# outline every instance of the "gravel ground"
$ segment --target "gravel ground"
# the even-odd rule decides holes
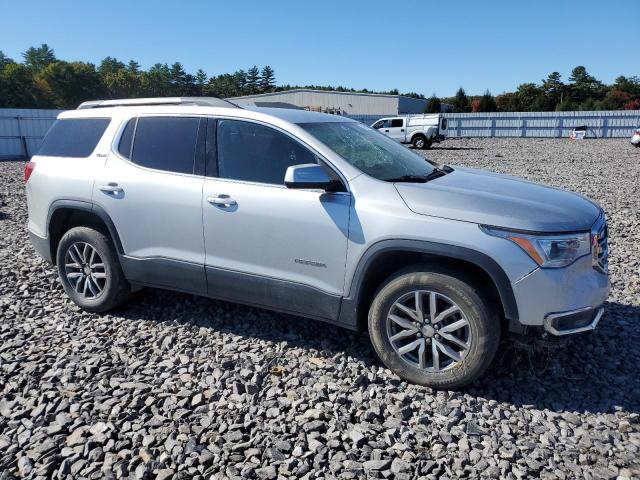
[[[36,256],[25,235],[26,211],[21,162],[0,162],[0,479],[16,477],[65,478],[343,478],[560,478],[639,478],[640,462],[640,153],[623,140],[592,140],[573,143],[563,140],[485,140],[450,140],[426,153],[436,161],[502,171],[574,190],[592,197],[605,207],[610,221],[612,291],[606,313],[596,333],[583,335],[549,355],[532,354],[516,347],[503,348],[487,376],[463,392],[439,392],[401,382],[377,361],[366,337],[313,321],[187,295],[150,289],[138,293],[126,307],[107,315],[83,314],[66,298],[53,270]]]

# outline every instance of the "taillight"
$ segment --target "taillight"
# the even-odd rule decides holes
[[[24,171],[24,179],[25,183],[28,181],[34,169],[35,169],[36,163],[32,161],[30,161],[26,163]]]

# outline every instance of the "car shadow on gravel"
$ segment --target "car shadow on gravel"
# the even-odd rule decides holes
[[[469,147],[459,146],[461,147],[449,146],[446,147],[442,146],[432,146],[428,149],[431,150],[437,150],[458,151],[475,151],[484,150],[484,148],[480,147]]]
[[[457,393],[515,405],[543,410],[600,413],[612,413],[619,410],[640,413],[640,307],[610,302],[598,329],[592,333],[577,335],[556,348],[534,352],[507,341],[501,348],[488,372],[472,385]],[[370,344],[368,337],[336,326],[299,317],[241,305],[155,289],[146,289],[134,296],[128,306],[114,313],[131,320],[177,321],[189,326],[214,329],[219,332],[278,343],[286,342],[287,347],[313,351],[308,354],[331,357],[337,354],[350,356],[363,363],[366,368],[383,368]],[[416,387],[427,395],[434,393],[428,388]]]
[[[559,412],[564,411],[594,413],[614,413],[618,411],[640,413],[640,307],[616,303],[607,303],[605,314],[596,331],[577,335],[567,339],[566,343],[542,352],[534,352],[511,344],[506,351],[500,352],[489,371],[483,378],[467,389],[469,394],[521,406],[527,406]]]

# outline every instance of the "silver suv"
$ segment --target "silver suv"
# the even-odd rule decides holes
[[[353,330],[367,330],[381,361],[405,380],[437,388],[455,388],[469,383],[484,372],[493,359],[501,339],[511,333],[547,338],[594,329],[601,317],[609,289],[607,270],[607,228],[602,208],[579,195],[506,176],[471,169],[434,164],[365,125],[340,117],[298,110],[240,108],[216,98],[164,98],[84,103],[78,110],[61,113],[25,171],[31,241],[42,257],[56,265],[65,291],[75,303],[87,311],[102,312],[123,304],[133,289],[146,286],[182,291],[266,308],[333,323]]]

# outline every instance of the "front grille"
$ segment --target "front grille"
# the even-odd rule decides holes
[[[604,212],[599,218],[592,230],[592,261],[594,268],[604,273],[608,273],[608,257],[609,253],[608,244],[608,228]]]

